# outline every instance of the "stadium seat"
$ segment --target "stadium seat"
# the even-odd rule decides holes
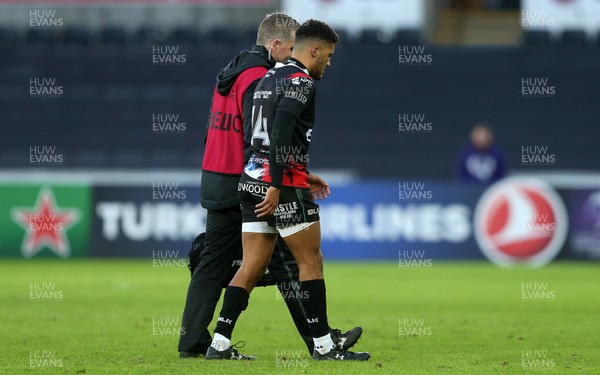
[[[237,37],[236,33],[232,30],[228,28],[221,27],[217,27],[212,29],[208,33],[208,40],[210,43],[221,44],[235,44]]]
[[[185,155],[182,149],[173,148],[169,149],[163,147],[155,150],[149,156],[147,161],[151,166],[156,167],[163,167],[161,168],[170,167],[176,165],[182,165]]]
[[[587,38],[587,33],[582,30],[564,30],[560,38],[559,42],[561,46],[568,47],[585,47],[588,45]]]
[[[57,38],[57,33],[54,29],[36,28],[31,28],[27,33],[27,43],[29,44],[46,45],[50,45],[54,44]]]
[[[63,36],[63,40],[65,44],[72,45],[89,45],[91,41],[91,36],[89,31],[87,28],[79,26],[72,26],[66,28]]]
[[[122,167],[139,168],[143,167],[147,162],[146,157],[146,153],[141,149],[126,148],[122,148],[114,151],[111,155],[112,162],[116,166]]]
[[[382,29],[376,29],[368,28],[370,29],[365,29],[360,33],[360,37],[359,39],[361,44],[365,44],[370,45],[375,44],[388,43],[393,40],[394,35],[391,31]]]
[[[165,103],[175,96],[177,91],[175,87],[171,85],[152,83],[154,84],[148,85],[143,87],[140,94],[140,99],[146,103]]]
[[[145,44],[158,44],[163,43],[167,41],[167,36],[168,36],[166,32],[163,28],[150,25],[142,25],[137,32],[137,37],[136,39],[138,43]]]
[[[84,84],[73,85],[73,86],[69,88],[68,93],[69,95],[64,98],[68,101],[73,105],[75,104],[79,105],[84,104],[95,103],[100,100],[100,89],[98,86],[89,84],[83,85]]]
[[[81,148],[74,152],[76,165],[85,165],[93,168],[96,167],[106,167],[109,162],[109,156],[106,150],[91,150]]]
[[[361,44],[378,44],[379,42],[377,36],[378,30],[374,29],[366,29],[361,31],[360,35],[359,40]]]
[[[119,102],[124,103],[134,103],[140,95],[140,91],[136,90],[136,88],[126,84],[118,85],[114,84],[109,86],[104,87],[103,93],[100,94],[103,95],[103,99],[108,102],[117,103]]]
[[[186,44],[193,45],[198,44],[201,40],[201,35],[199,31],[195,28],[190,26],[182,26],[175,28],[171,34],[170,40],[174,43],[179,44]]]
[[[5,82],[0,86],[0,101],[4,104],[16,105],[22,107],[26,106],[31,103],[31,99],[27,91],[23,90],[16,84],[9,84]],[[21,120],[24,115],[24,111],[17,112],[16,116]]]
[[[238,41],[243,44],[246,45],[251,45],[255,44],[257,36],[257,31],[256,27],[253,27],[249,28],[241,29],[238,34]]]
[[[520,1],[518,0],[486,0],[485,3],[486,8],[490,9],[499,10],[518,10],[520,6]]]
[[[340,39],[340,44],[345,44],[352,43],[353,40],[352,39],[350,36],[350,35],[346,29],[339,29],[335,28],[337,29],[335,30],[338,35]]]
[[[396,39],[398,44],[407,45],[418,45],[422,44],[421,35],[418,30],[410,29],[399,29],[396,33]]]
[[[126,44],[128,40],[128,36],[126,31],[120,27],[108,26],[101,30],[100,35],[100,42],[104,44],[117,44],[122,45]]]
[[[11,28],[5,27],[0,27],[0,46],[13,46],[17,44],[18,36],[18,35],[17,31]]]
[[[522,44],[528,47],[549,47],[552,45],[552,41],[551,36],[549,32],[545,30],[531,30],[529,31],[525,31],[523,35]]]

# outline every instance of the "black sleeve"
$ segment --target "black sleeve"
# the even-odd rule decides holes
[[[290,146],[293,132],[297,122],[297,117],[290,112],[278,110],[276,114],[270,138],[269,155],[269,160],[271,179],[271,186],[281,189],[282,185],[284,168],[286,159],[285,150],[290,150],[290,147],[283,147],[286,146]]]
[[[284,94],[278,105],[275,118],[270,135],[269,159],[271,178],[271,185],[277,188],[281,188],[283,179],[283,174],[285,163],[288,159],[285,150],[290,151],[292,147],[283,147],[286,146],[291,146],[293,131],[302,113],[306,109],[306,105],[311,105],[314,94],[314,86],[311,79],[303,79],[297,84],[293,84],[283,88]]]
[[[244,93],[242,105],[243,126],[244,150],[244,164],[248,161],[252,152],[251,147],[252,135],[253,131],[252,116],[252,111],[254,92],[256,87],[261,79],[257,79],[250,84],[247,88],[245,93]]]

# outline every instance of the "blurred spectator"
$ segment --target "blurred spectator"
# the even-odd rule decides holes
[[[471,132],[471,142],[461,153],[459,158],[457,171],[459,179],[464,182],[487,183],[491,183],[503,178],[506,174],[506,163],[503,154],[494,144],[494,137],[492,129],[486,124],[482,123],[478,123],[473,128]]]

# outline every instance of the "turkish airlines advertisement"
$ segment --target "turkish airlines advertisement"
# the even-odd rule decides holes
[[[367,181],[331,186],[332,195],[321,203],[322,251],[328,260],[391,260],[406,264],[431,265],[432,260],[488,260],[501,267],[519,266],[540,267],[556,259],[600,260],[600,188],[558,189],[538,178],[514,177],[502,180],[490,186],[466,185],[454,182],[405,180],[395,181]],[[176,254],[178,258],[185,258],[194,238],[206,228],[206,212],[199,203],[199,185],[190,186],[171,181],[156,181],[132,186],[49,184],[0,184],[0,256],[29,258],[48,257],[151,257],[160,252]]]
[[[331,187],[332,195],[325,201],[321,203],[322,251],[327,259],[396,259],[404,254],[423,253],[426,258],[462,259],[482,259],[483,255],[477,250],[473,235],[473,208],[484,189],[478,186],[469,186],[436,182],[404,180],[403,181],[367,182]]]
[[[158,252],[176,252],[181,257],[185,257],[195,237],[206,228],[206,212],[199,203],[200,192],[198,186],[184,186],[176,182],[168,181],[156,181],[151,184],[126,187],[101,186],[94,189],[94,201],[91,238],[92,240],[91,255],[102,257],[149,257]]]
[[[481,197],[475,209],[474,226],[474,231],[477,242],[482,252],[493,262],[501,266],[507,266],[521,264],[533,266],[542,266],[554,259],[564,246],[567,234],[568,224],[566,210],[561,198],[553,188],[537,179],[515,178],[502,181],[490,187]]]
[[[331,198],[321,206],[321,223],[323,230],[323,252],[328,258],[351,259],[397,259],[401,261],[415,258],[419,260],[438,259],[487,259],[500,266],[511,266],[520,265],[534,267],[543,266],[557,257],[562,251],[566,250],[569,222],[564,200],[557,191],[541,180],[529,178],[508,178],[488,187],[450,183],[433,183],[425,181],[401,181],[397,183],[366,183],[333,189]],[[570,257],[574,256],[567,251],[565,255]]]

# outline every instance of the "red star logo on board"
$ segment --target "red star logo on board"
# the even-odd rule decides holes
[[[14,208],[12,211],[12,217],[15,222],[25,229],[25,236],[21,248],[23,256],[27,258],[31,258],[45,247],[47,247],[59,256],[66,259],[70,254],[70,245],[66,233],[68,229],[80,221],[80,211],[74,208],[65,208],[61,209],[57,206],[54,195],[51,189],[43,188],[39,193],[34,207],[28,208]]]

